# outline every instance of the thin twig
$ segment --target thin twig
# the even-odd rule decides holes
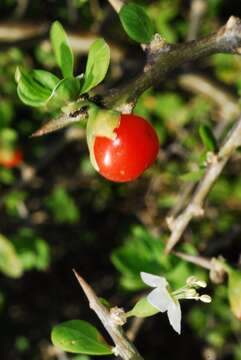
[[[227,136],[217,155],[213,154],[209,160],[210,162],[202,179],[199,183],[195,192],[189,204],[185,209],[176,219],[172,218],[168,218],[167,220],[169,227],[172,232],[167,242],[166,249],[166,253],[169,253],[176,244],[180,239],[186,228],[193,217],[202,216],[204,215],[204,211],[203,206],[206,198],[212,187],[230,158],[238,147],[241,146],[241,116],[230,132]]]
[[[115,355],[120,357],[125,360],[143,360],[143,359],[131,341],[129,341],[121,326],[116,323],[111,315],[109,309],[104,306],[88,283],[74,270],[73,271],[77,279],[89,302],[90,307],[96,314],[109,334],[113,341],[115,345],[114,351]]]
[[[218,140],[229,123],[238,117],[240,110],[238,102],[238,98],[236,98],[231,94],[225,90],[220,88],[217,84],[202,75],[192,73],[189,73],[178,76],[178,83],[186,90],[202,95],[212,101],[218,107],[219,111],[219,120],[213,131]],[[182,209],[187,202],[190,194],[191,194],[195,186],[195,182],[190,182],[181,189],[179,198],[175,205],[169,213],[168,217],[176,217],[177,215]]]
[[[118,13],[125,2],[125,0],[108,0],[111,5],[117,13]]]
[[[144,322],[145,318],[141,318],[135,317],[132,320],[132,321],[131,325],[126,334],[127,334],[127,336],[130,341],[134,341],[136,338],[139,331],[141,327]]]
[[[193,40],[195,40],[197,37],[201,22],[204,15],[206,11],[207,7],[207,1],[205,0],[193,0],[191,3],[190,14],[189,18],[190,17],[188,33],[187,38],[188,41]]]
[[[198,255],[192,255],[181,252],[174,251],[173,253],[178,257],[188,262],[192,263],[201,267],[205,269],[211,270],[212,268],[212,263],[211,259],[206,258]]]

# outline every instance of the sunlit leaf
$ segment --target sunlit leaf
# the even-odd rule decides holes
[[[68,38],[63,27],[60,22],[56,21],[55,21],[51,27],[50,33],[51,41],[52,46],[54,51],[57,63],[62,71],[63,77],[72,77],[73,75],[73,54],[71,48],[69,44]]]
[[[120,20],[124,29],[130,38],[140,43],[149,43],[154,35],[154,28],[151,20],[147,14],[142,6],[132,3],[130,3],[123,6],[122,7],[119,13]]]
[[[110,60],[110,50],[108,45],[103,39],[99,38],[92,44],[89,51],[84,80],[83,86],[81,90],[81,94],[87,92],[99,84],[105,77],[109,66]]]
[[[54,345],[62,349],[62,350],[74,353],[79,353],[93,355],[108,355],[112,354],[111,347],[107,344],[105,342],[100,334],[95,327],[88,323],[84,321],[80,320],[71,320],[58,325],[54,327],[51,334],[51,338]]]

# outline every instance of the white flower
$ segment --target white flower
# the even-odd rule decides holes
[[[160,310],[162,313],[167,311],[167,315],[170,323],[174,330],[179,334],[181,333],[181,309],[179,299],[191,299],[200,300],[204,302],[208,302],[207,300],[211,301],[211,298],[207,295],[201,295],[200,297],[195,288],[207,286],[203,280],[202,282],[194,277],[187,279],[186,285],[182,288],[172,292],[168,283],[166,279],[163,277],[155,275],[149,273],[141,272],[141,277],[144,283],[151,287],[155,289],[150,292],[147,297],[148,302],[154,307]]]

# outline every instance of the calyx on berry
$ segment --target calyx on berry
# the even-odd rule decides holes
[[[99,172],[100,170],[95,158],[94,147],[95,141],[97,137],[104,137],[113,140],[116,138],[116,134],[114,131],[119,125],[120,119],[120,115],[118,112],[110,110],[104,110],[100,109],[96,106],[92,105],[89,111],[89,115],[86,132],[87,132],[87,142],[90,154],[90,160],[95,170]]]

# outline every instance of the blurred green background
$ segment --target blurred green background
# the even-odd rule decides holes
[[[88,48],[97,37],[104,37],[111,49],[111,65],[105,83],[98,87],[100,91],[127,81],[142,69],[145,58],[138,45],[128,39],[108,1],[88,0],[45,1],[11,0],[0,0],[0,154],[7,153],[8,160],[17,151],[22,153],[22,161],[12,164],[1,162],[0,168],[0,360],[29,359],[88,360],[87,356],[76,356],[59,352],[50,343],[50,333],[53,326],[62,321],[78,318],[90,321],[102,331],[101,325],[91,311],[70,269],[75,268],[92,284],[98,295],[107,299],[111,304],[131,308],[144,289],[139,277],[139,271],[164,274],[174,287],[181,286],[188,276],[195,274],[207,280],[208,272],[172,255],[167,258],[163,253],[164,243],[169,234],[165,219],[179,202],[180,194],[189,193],[202,174],[207,150],[200,139],[199,131],[200,125],[209,125],[219,140],[223,138],[236,118],[240,108],[241,78],[241,57],[220,54],[186,65],[179,69],[157,88],[149,90],[139,99],[135,112],[152,121],[159,135],[161,147],[157,162],[136,181],[126,184],[114,184],[100,177],[90,166],[83,123],[42,138],[31,139],[30,135],[47,119],[55,115],[36,108],[30,108],[21,103],[16,94],[15,71],[19,64],[29,69],[42,68],[59,74],[48,39],[48,30],[51,23],[58,18],[67,30],[75,55],[75,70],[78,75],[85,65]],[[209,282],[209,291],[214,301],[209,305],[190,302],[183,304],[182,336],[176,336],[165,317],[160,315],[146,320],[136,336],[136,345],[146,360],[171,359],[241,360],[241,324],[230,311],[226,283],[213,285]],[[236,152],[208,197],[206,217],[191,222],[178,249],[189,254],[213,257],[221,255],[233,266],[240,267],[241,203],[240,152]],[[144,5],[158,32],[170,43],[185,41],[190,31],[190,16],[191,2],[186,0],[160,0],[156,1],[137,1]],[[240,1],[206,0],[198,36],[206,35],[218,29],[232,15],[241,16]],[[197,83],[204,77],[227,95],[227,104],[220,104],[196,91],[188,91],[182,80],[188,72],[198,73]],[[231,102],[234,110],[228,112],[227,108]]]

